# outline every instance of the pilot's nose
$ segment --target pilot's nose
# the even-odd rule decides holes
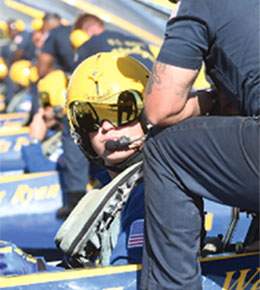
[[[106,120],[102,121],[101,125],[101,129],[103,132],[107,132],[110,131],[110,130],[115,128],[115,127],[110,121]]]

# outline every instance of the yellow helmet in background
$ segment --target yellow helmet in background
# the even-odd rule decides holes
[[[0,80],[2,80],[6,78],[8,74],[8,68],[3,58],[1,56],[0,58]]]
[[[87,33],[80,29],[76,29],[72,31],[70,35],[70,41],[72,45],[75,49],[77,49],[83,44],[90,39],[89,35]]]
[[[54,107],[58,107],[65,108],[66,96],[67,82],[67,78],[65,74],[62,70],[54,70],[48,74],[43,78],[39,81],[37,86],[42,106],[50,105],[50,106]]]
[[[26,26],[23,20],[19,19],[14,22],[14,26],[17,31],[22,32],[24,31]]]
[[[149,72],[141,63],[129,56],[112,52],[102,52],[88,58],[79,65],[73,73],[69,82],[67,93],[67,112],[74,138],[75,138],[88,158],[101,161],[96,155],[91,146],[87,132],[96,131],[103,120],[108,120],[116,126],[123,125],[138,119],[143,108],[143,93],[149,76]]]
[[[37,67],[34,65],[32,67],[31,65],[30,74],[30,81],[31,83],[35,83],[39,80],[39,76]]]
[[[4,21],[0,21],[0,38],[3,38],[8,36],[8,24]]]
[[[36,82],[38,80],[38,76],[36,67],[34,67],[30,61],[26,60],[20,60],[13,63],[10,69],[9,75],[12,81],[17,84],[23,87],[27,87],[32,83]]]
[[[43,26],[43,20],[40,18],[36,18],[32,20],[31,23],[31,29],[35,31],[41,30]]]

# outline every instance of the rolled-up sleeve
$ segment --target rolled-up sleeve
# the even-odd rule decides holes
[[[180,67],[192,69],[199,69],[203,59],[208,50],[209,42],[209,30],[207,22],[208,13],[207,8],[201,5],[201,9],[205,9],[207,11],[198,14],[196,10],[198,5],[192,4],[191,0],[185,2],[181,5],[176,17],[173,18],[168,21],[166,28],[165,38],[157,60],[161,62]]]

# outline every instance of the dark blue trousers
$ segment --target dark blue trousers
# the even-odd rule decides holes
[[[200,266],[198,259],[200,247],[200,235],[203,223],[203,209],[201,199],[203,197],[222,203],[253,211],[259,211],[259,190],[260,120],[252,117],[199,117],[184,121],[179,124],[163,129],[154,128],[144,148],[145,159],[144,170],[145,192],[145,245],[143,255],[143,268],[140,288],[144,290],[202,290]]]

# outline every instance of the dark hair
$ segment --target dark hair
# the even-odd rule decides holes
[[[102,26],[104,26],[104,24],[103,20],[96,16],[91,14],[85,13],[83,14],[81,14],[77,19],[74,24],[74,29],[82,29],[84,25],[91,25],[96,24]]]
[[[61,20],[61,16],[59,14],[55,13],[46,13],[43,18],[44,23],[46,21],[55,20],[59,20],[57,21]]]
[[[11,18],[7,20],[7,24],[9,24],[9,25],[15,22],[15,19]]]

